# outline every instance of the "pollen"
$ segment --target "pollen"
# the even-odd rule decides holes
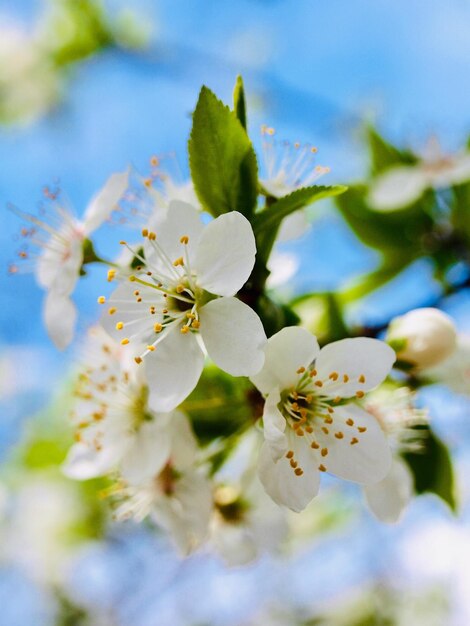
[[[135,282],[136,280],[136,276],[134,275],[130,275],[128,278],[129,281],[131,282]]]
[[[314,449],[319,449],[320,447],[320,445],[315,441],[313,441],[310,445],[311,448]]]
[[[189,237],[187,235],[183,235],[180,239],[180,243],[186,245],[189,243]]]
[[[365,383],[366,379],[364,375],[362,374],[361,374],[358,379],[358,382],[362,384]]]
[[[145,186],[146,187],[148,188],[152,186],[152,182],[153,182],[151,178],[148,178],[143,181]]]
[[[125,339],[122,339],[120,343],[122,344],[120,345],[126,345],[130,343],[130,340],[127,338],[123,338]]]
[[[143,228],[141,232],[141,233],[144,238],[148,237],[149,232],[147,228]]]
[[[127,242],[124,240],[122,240],[118,243],[120,243],[120,245],[127,245]]]
[[[324,434],[328,435],[329,433],[329,429],[326,427],[324,426],[320,429],[322,430]]]
[[[343,439],[344,437],[344,436],[343,432],[339,431],[335,433],[335,438],[339,439]]]
[[[337,381],[339,374],[336,372],[331,372],[329,375],[329,379],[335,381]]]
[[[103,304],[107,301],[106,300],[105,296],[99,296],[97,300],[97,301],[99,304]]]
[[[295,453],[291,450],[290,450],[286,453],[285,457],[289,459],[293,458],[294,454]]]
[[[349,376],[346,374],[344,374],[343,377],[343,382],[345,383],[349,382]]]
[[[194,320],[192,323],[192,327],[195,329],[199,329],[201,324],[200,323],[198,320]]]
[[[351,418],[349,418],[346,420],[346,424],[350,426],[354,426],[354,420]]]
[[[358,443],[360,441],[355,437],[353,437],[350,441],[350,445],[354,445]]]
[[[117,325],[115,326],[116,330],[122,330],[124,326],[124,323],[121,321],[115,324]]]
[[[355,396],[359,399],[363,398],[365,394],[364,391],[360,390],[357,390]]]
[[[304,373],[305,371],[305,367],[302,366],[298,368],[296,373],[299,374]]]
[[[363,426],[362,427],[358,427],[357,429],[359,433],[363,433],[367,431],[367,427]]]
[[[109,307],[108,314],[111,315],[112,315],[116,313],[117,309],[116,307],[111,307],[110,309]]]
[[[155,351],[155,346],[153,345],[148,345],[147,348],[147,350],[152,352]]]
[[[110,282],[114,279],[116,274],[116,270],[114,269],[109,269],[107,273],[107,278],[108,282]]]
[[[317,371],[316,369],[312,369],[310,372],[310,377],[315,377],[317,375]]]
[[[296,476],[300,476],[303,475],[304,472],[303,471],[301,468],[296,468],[294,471],[294,472]]]
[[[305,435],[304,434],[304,430],[300,427],[298,427],[295,431],[296,435],[301,436]]]
[[[193,320],[197,317],[192,313],[188,312],[187,314],[186,312],[186,317],[191,320]]]
[[[308,424],[305,428],[305,431],[310,434],[313,432],[313,428],[309,425]]]
[[[323,382],[320,380],[317,381],[316,380],[314,384],[318,387],[323,387]]]
[[[160,323],[155,323],[154,326],[154,330],[156,333],[160,333],[163,329],[163,325]]]
[[[184,262],[183,257],[179,257],[173,262],[173,266],[177,267],[178,266],[184,266]]]
[[[298,464],[292,457],[290,460],[290,465],[292,468],[296,468]]]
[[[135,358],[134,356],[134,361],[138,364],[142,363],[142,358],[138,356],[136,356]]]
[[[178,284],[176,288],[176,292],[179,294],[180,294],[185,291],[185,289],[184,285],[180,284]]]
[[[150,163],[152,167],[157,167],[159,164],[159,160],[157,156],[152,156],[150,160]]]
[[[180,331],[182,334],[186,334],[188,333],[190,329],[189,330],[189,326],[185,325],[180,329]]]
[[[324,457],[328,455],[328,448],[322,448],[321,452],[321,456]]]
[[[322,472],[326,472],[327,471],[326,467],[322,464],[321,463],[318,467],[318,470]]]
[[[148,239],[153,241],[156,240],[156,233],[152,231],[151,230],[148,234]]]

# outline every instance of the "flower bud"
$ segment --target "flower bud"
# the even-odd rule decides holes
[[[387,340],[396,351],[400,359],[411,363],[419,368],[426,368],[437,364],[452,354],[456,347],[456,330],[452,319],[446,314],[435,308],[422,308],[413,310],[402,316],[395,318],[390,324],[387,335]]]

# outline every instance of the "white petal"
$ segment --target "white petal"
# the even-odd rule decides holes
[[[142,483],[159,473],[170,457],[170,434],[167,428],[167,420],[159,420],[160,415],[156,415],[153,422],[148,422],[144,423],[134,437],[123,458],[120,465],[121,472],[125,480],[130,483],[135,484]]]
[[[305,210],[298,210],[286,217],[282,222],[278,233],[277,240],[279,242],[285,242],[300,238],[302,236],[310,229],[310,223]]]
[[[196,386],[202,372],[204,361],[204,356],[193,333],[183,335],[177,327],[158,345],[155,351],[147,356],[144,361],[150,390],[149,404],[155,411],[167,412],[172,410],[186,398]]]
[[[279,410],[277,406],[280,400],[279,390],[275,389],[268,396],[264,408],[263,417],[264,437],[266,442],[269,446],[274,461],[278,461],[284,454],[287,450],[287,440],[284,433],[286,426],[286,421]]]
[[[319,351],[318,343],[314,335],[301,327],[286,327],[271,337],[265,347],[265,363],[261,371],[250,379],[263,394],[269,393],[271,389],[277,387],[282,390],[289,388],[296,383],[299,377],[297,370],[301,367],[308,367],[318,355]]]
[[[51,289],[63,295],[70,295],[73,291],[79,276],[80,269],[83,261],[83,241],[81,237],[76,237],[72,236],[66,242],[61,244],[55,243],[51,248],[46,248],[43,254],[39,258],[36,267],[36,277],[40,285],[47,289]]]
[[[83,220],[85,233],[88,235],[99,227],[110,215],[128,187],[129,171],[117,173],[110,176],[103,187],[91,200],[85,212]]]
[[[381,521],[389,523],[394,523],[398,521],[411,499],[413,491],[413,480],[409,469],[405,462],[398,458],[394,458],[390,472],[386,477],[378,483],[366,486],[364,492],[368,505],[373,514]]]
[[[277,504],[285,506],[296,512],[302,511],[319,491],[320,478],[315,457],[305,441],[296,443],[296,455],[303,470],[301,477],[296,475],[288,460],[285,456],[274,463],[270,448],[265,442],[261,449],[259,463],[259,477],[267,493]]]
[[[248,376],[259,372],[264,362],[264,347],[266,343],[266,336],[261,322],[258,316],[250,307],[234,297],[223,297],[210,302],[200,309],[200,332],[206,349],[211,359],[223,370],[234,376]]]
[[[464,153],[457,156],[453,161],[451,166],[447,168],[444,168],[442,172],[438,172],[434,180],[434,184],[436,187],[443,188],[465,182],[470,179],[470,153]]]
[[[372,207],[380,211],[389,211],[402,208],[409,205],[418,199],[429,185],[429,178],[422,168],[415,166],[399,166],[401,167],[391,168],[381,175],[372,183],[368,197],[368,201]]]
[[[248,279],[255,263],[256,247],[254,235],[249,221],[239,212],[232,211],[218,217],[206,226],[199,242],[194,261],[199,284],[206,290],[217,295],[232,296],[238,292]]]
[[[69,345],[73,338],[77,315],[77,311],[73,302],[66,296],[58,294],[51,290],[46,296],[43,313],[45,325],[50,338],[58,349],[63,350]]]
[[[176,410],[171,415],[169,420],[168,427],[171,439],[171,455],[172,463],[179,469],[183,470],[190,467],[194,463],[198,447],[196,439],[191,427],[188,417],[180,411]]]
[[[361,337],[340,340],[327,345],[321,350],[315,363],[317,374],[316,378],[323,381],[322,393],[331,397],[340,396],[344,398],[351,397],[358,391],[367,391],[375,387],[383,381],[391,370],[396,358],[394,350],[384,342],[376,339]],[[339,374],[337,381],[328,378],[332,373]]]
[[[201,544],[207,534],[212,508],[212,494],[210,482],[202,475],[192,472],[183,475],[178,481],[173,495],[160,497],[152,512],[153,519],[170,533],[177,547],[183,555],[187,555]]]
[[[267,286],[270,290],[290,282],[288,281],[295,275],[299,268],[300,263],[299,259],[296,255],[289,253],[281,253],[274,250],[269,259],[268,267],[270,274],[267,280]]]
[[[353,403],[335,408],[332,416],[334,420],[333,424],[328,425],[329,434],[325,434],[320,428],[315,428],[315,435],[320,446],[328,449],[328,454],[321,460],[327,471],[341,478],[364,484],[372,484],[382,480],[390,470],[392,457],[389,445],[386,437],[376,418]],[[354,425],[350,426],[345,422],[349,419],[353,419]],[[343,437],[339,439],[334,435],[341,432]],[[359,432],[359,428],[366,428],[365,432]],[[357,443],[351,443],[354,439],[358,439]]]
[[[105,475],[116,467],[117,460],[113,450],[109,449],[102,449],[98,452],[93,446],[89,446],[82,443],[76,443],[71,447],[65,460],[62,466],[62,471],[64,475],[70,478],[78,480],[85,480]]]
[[[190,204],[177,200],[171,200],[167,212],[160,213],[157,219],[150,225],[152,230],[156,230],[157,243],[163,250],[169,260],[165,261],[151,242],[147,241],[145,245],[145,256],[151,266],[166,276],[172,276],[169,262],[173,263],[177,259],[184,256],[186,250],[191,266],[194,266],[194,260],[199,240],[203,231],[204,226],[200,218],[200,212]],[[187,245],[181,243],[181,236],[186,236],[190,239]]]
[[[255,538],[250,529],[243,525],[238,524],[234,525],[229,523],[221,523],[211,534],[211,538],[217,551],[228,565],[232,567],[240,566],[248,564],[256,558],[258,554],[258,546]]]

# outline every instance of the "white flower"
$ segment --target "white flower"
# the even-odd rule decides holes
[[[414,482],[410,468],[400,457],[400,452],[420,450],[421,444],[420,431],[413,430],[414,426],[426,424],[428,420],[427,410],[417,409],[414,405],[414,394],[410,389],[404,387],[392,390],[385,388],[376,390],[367,397],[366,409],[375,416],[386,434],[394,452],[394,457],[390,471],[383,480],[375,484],[364,486],[364,494],[368,505],[373,514],[381,521],[389,523],[398,522],[412,497]]]
[[[464,151],[451,155],[443,154],[437,142],[433,141],[428,145],[427,154],[415,165],[403,165],[391,167],[373,181],[369,193],[369,202],[376,210],[385,211],[400,209],[411,204],[420,198],[427,188],[441,189],[460,184],[470,179],[470,152]]]
[[[397,354],[399,358],[409,362],[420,368],[436,365],[452,354],[456,347],[457,335],[455,326],[452,319],[440,310],[433,308],[418,308],[392,320],[387,333],[387,341],[404,341],[404,347],[397,346]]]
[[[274,250],[270,256],[268,263],[268,268],[270,272],[266,283],[268,288],[272,289],[280,287],[289,283],[290,281],[297,272],[300,264],[299,258],[295,255],[287,252],[283,253]]]
[[[457,338],[457,345],[456,349],[451,356],[434,367],[426,369],[424,373],[432,379],[439,383],[446,385],[452,390],[458,393],[470,396],[470,335],[459,334]]]
[[[278,143],[275,138],[275,129],[263,125],[261,130],[263,139],[262,152],[266,175],[259,181],[267,193],[275,198],[280,198],[289,194],[300,188],[314,184],[320,177],[329,172],[329,168],[314,164],[317,148],[307,144],[302,146],[299,142],[292,143],[285,141]],[[278,236],[278,241],[286,241],[299,238],[309,229],[309,222],[304,210],[295,212],[283,220]]]
[[[45,189],[46,203],[41,209],[39,217],[16,210],[19,215],[33,226],[29,228],[23,228],[21,234],[37,251],[30,251],[27,246],[20,252],[20,258],[32,260],[38,283],[47,291],[44,310],[44,319],[49,335],[59,349],[65,348],[72,340],[76,317],[76,309],[69,297],[73,291],[79,277],[84,258],[84,242],[110,215],[127,187],[128,172],[124,172],[111,175],[105,185],[91,200],[82,219],[77,219],[61,202],[56,192]],[[18,269],[14,266],[9,269],[14,272]]]
[[[148,346],[135,357],[138,364],[145,357],[152,404],[156,410],[169,411],[179,404],[194,388],[203,369],[204,355],[199,339],[211,358],[220,368],[234,376],[252,375],[260,370],[264,361],[263,349],[266,338],[260,319],[248,305],[233,297],[248,279],[255,261],[255,240],[249,221],[238,212],[225,213],[204,226],[196,208],[179,201],[172,201],[167,214],[156,223],[156,233],[144,230],[145,254],[140,269],[121,284],[112,295],[102,318],[103,326],[116,336],[123,337],[121,344],[136,343]]]
[[[186,555],[198,548],[207,536],[212,509],[212,493],[210,481],[201,473],[185,465],[184,469],[176,463],[169,462],[156,476],[142,485],[123,488],[120,493],[125,498],[116,511],[116,517],[121,520],[131,518],[141,521],[148,516],[158,525],[168,532],[182,555]]]
[[[127,362],[121,346],[117,346],[101,329],[95,329],[93,351],[90,355],[91,365],[80,376],[76,391],[77,401],[72,415],[76,428],[76,443],[72,446],[62,470],[69,477],[81,480],[103,475],[117,469],[127,483],[138,483],[150,479],[172,459],[177,459],[179,465],[184,467],[194,460],[196,446],[187,417],[179,411],[163,414],[154,412],[148,402],[148,389],[141,370],[133,361]]]
[[[211,523],[211,541],[215,549],[228,565],[235,566],[243,565],[257,558],[265,552],[271,552],[277,549],[287,534],[288,527],[285,512],[266,495],[256,476],[248,480],[242,480],[241,485],[223,484],[217,486],[214,493],[214,512]]]
[[[368,338],[345,339],[328,345],[320,351],[316,338],[303,328],[289,327],[282,330],[267,341],[265,366],[258,375],[251,377],[252,381],[267,398],[263,416],[265,441],[261,451],[259,470],[261,482],[274,501],[300,512],[318,492],[321,472],[328,471],[342,478],[366,484],[379,482],[387,475],[391,464],[391,452],[385,435],[375,417],[360,407],[357,402],[365,393],[382,382],[389,372],[396,358],[393,350],[383,342]]]

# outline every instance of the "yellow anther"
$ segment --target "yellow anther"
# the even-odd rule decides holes
[[[333,423],[333,419],[330,416],[326,416],[324,419],[325,424],[331,424]]]
[[[122,240],[118,243],[120,243],[120,245],[127,245],[127,242],[124,240]]]
[[[152,182],[153,182],[151,178],[148,178],[143,181],[145,186],[148,188],[152,186]]]
[[[343,439],[344,437],[344,436],[343,432],[339,431],[335,433],[335,437],[338,439]]]
[[[367,431],[367,427],[363,426],[364,427],[358,427],[358,429],[357,429],[359,433],[363,433]]]
[[[316,369],[312,369],[310,372],[310,377],[313,377],[317,375],[317,371]]]
[[[267,127],[265,132],[269,135],[272,136],[275,134],[275,129],[271,127]]]
[[[306,409],[304,408],[300,408],[299,410],[300,416],[301,414],[302,421],[306,421],[308,413]]]
[[[109,307],[108,314],[111,315],[112,315],[116,313],[117,309],[116,307],[111,307],[110,309]]]
[[[327,449],[326,447],[321,449],[321,456],[324,457],[328,455],[328,447]]]
[[[124,324],[121,320],[120,322],[116,323],[115,327],[117,331],[118,330],[122,330],[124,328]]]
[[[154,326],[154,331],[157,333],[161,332],[163,329],[163,325],[160,323],[155,323]]]
[[[295,431],[296,435],[301,436],[305,435],[304,434],[304,430],[300,427],[298,427]]]
[[[180,243],[187,245],[189,241],[189,237],[186,235],[185,235],[180,238]]]
[[[188,326],[186,325],[184,325],[180,330],[181,333],[183,334],[187,334],[189,331],[190,330]]]
[[[120,345],[125,345],[129,344],[130,340],[127,338],[123,338],[125,339],[122,339],[120,343],[122,344]]]
[[[179,257],[173,262],[173,266],[177,267],[178,266],[184,266],[184,261],[183,257]]]
[[[363,398],[365,394],[364,391],[360,390],[358,390],[355,395],[359,399]]]
[[[150,240],[156,240],[156,233],[152,231],[151,230],[148,234],[149,241]]]
[[[185,286],[181,284],[178,284],[176,288],[176,292],[179,294],[180,294],[185,291]]]
[[[157,167],[159,165],[159,161],[158,157],[154,156],[152,156],[150,160],[150,163],[152,167]]]
[[[309,405],[312,402],[313,398],[314,397],[310,394],[308,394],[305,399],[306,399],[306,401]]]
[[[289,459],[293,458],[294,454],[295,453],[291,450],[290,450],[286,453],[285,457]]]
[[[334,403],[340,403],[342,399],[340,396],[336,396],[333,400]]]
[[[299,374],[304,373],[305,371],[305,367],[302,366],[298,368],[296,373]]]
[[[332,414],[334,413],[334,409],[332,407],[328,406],[327,409],[328,413]]]
[[[109,269],[107,273],[107,278],[108,282],[110,282],[114,279],[116,274],[116,270],[114,269]]]
[[[187,314],[186,312],[186,317],[191,320],[193,320],[197,317],[192,313],[188,312]]]
[[[292,406],[292,409],[296,412],[300,411],[299,410],[299,406],[297,402],[293,402],[291,406]]]
[[[292,468],[296,468],[298,464],[292,457],[290,460],[290,465]]]
[[[134,275],[130,275],[128,279],[131,282],[135,282],[136,280],[136,276]]]
[[[143,228],[141,232],[141,233],[144,238],[148,237],[149,232],[147,228]]]
[[[323,433],[327,435],[328,433],[329,435],[329,429],[326,427],[324,426],[320,429],[324,432]]]
[[[355,437],[353,437],[350,441],[350,445],[354,445],[358,443],[360,441]]]
[[[365,383],[366,379],[364,375],[362,374],[361,374],[358,379],[358,382],[362,384]]]
[[[331,372],[329,375],[329,379],[335,381],[338,379],[339,375],[337,372]]]
[[[303,470],[299,467],[295,469],[294,472],[296,476],[300,476],[303,475]]]
[[[201,324],[200,325],[200,321],[196,320],[193,320],[192,325],[193,328],[195,329],[199,329]]]
[[[97,301],[99,304],[103,304],[107,301],[106,300],[105,296],[99,296],[97,300]]]
[[[320,447],[320,445],[315,441],[314,441],[310,444],[312,449],[319,449]]]
[[[313,428],[309,425],[308,424],[305,428],[306,432],[310,434],[313,432]]]
[[[296,150],[299,149],[301,144],[299,144],[301,143],[297,141],[294,143],[294,147]]]
[[[168,313],[168,309],[162,309],[162,314],[166,315]]]
[[[316,380],[314,384],[318,387],[323,387],[323,382],[320,380]]]
[[[322,464],[321,463],[318,467],[318,470],[322,472],[326,472],[327,471],[326,467]]]
[[[136,356],[135,358],[134,356],[134,361],[138,364],[142,363],[142,358],[138,356]]]
[[[310,148],[311,153],[316,154],[318,152],[318,148],[313,146],[312,145],[311,150]]]
[[[345,383],[349,382],[349,376],[346,374],[344,374],[343,377],[343,382]]]
[[[139,290],[136,290],[133,292],[134,296],[139,296],[140,294]]]
[[[151,352],[155,351],[155,346],[153,345],[148,345],[147,348],[147,350]]]
[[[354,420],[352,418],[348,418],[346,421],[346,424],[350,426],[353,426],[354,424]]]

